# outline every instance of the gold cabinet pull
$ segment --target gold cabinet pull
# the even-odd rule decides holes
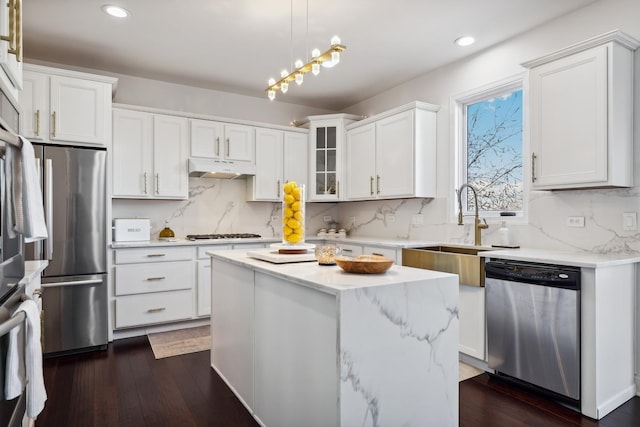
[[[164,276],[159,276],[155,277],[149,277],[145,280],[150,281],[157,281],[164,280],[167,278]]]
[[[336,183],[337,192],[336,192],[338,200],[340,197],[340,185],[338,180]]]
[[[36,136],[40,136],[40,111],[38,108],[35,113],[36,126],[35,127],[35,134]]]
[[[228,158],[230,154],[230,139],[228,136],[226,139],[226,152],[225,157],[227,157]]]
[[[144,194],[146,195],[148,194],[147,187],[147,172],[144,172],[143,177],[144,175]]]
[[[281,185],[280,183],[282,182],[279,180],[277,180],[277,196],[279,199],[281,195],[280,191]]]
[[[373,187],[373,183],[374,179],[373,176],[370,176],[370,195],[373,195],[374,194]]]
[[[53,119],[52,128],[52,137],[56,138],[56,127],[57,115],[55,111],[52,114]]]
[[[156,173],[155,176],[156,191],[156,195],[158,195],[160,194],[159,187],[159,173]]]
[[[9,35],[7,36],[1,35],[0,39],[8,42],[9,46],[7,50],[9,54],[15,55],[18,62],[21,62],[23,58],[22,51],[22,27],[21,8],[22,4],[21,0],[9,0],[7,4],[9,19]]]
[[[532,151],[531,160],[531,168],[532,178],[532,182],[535,182],[537,178],[536,179],[535,168],[535,162],[537,157],[535,153],[533,152]]]
[[[163,257],[167,255],[163,253],[156,253],[154,254],[148,254],[147,257]]]
[[[376,184],[377,194],[380,194],[380,176],[378,175],[376,175]]]
[[[33,291],[32,296],[38,296],[42,295],[42,290],[43,292],[42,288],[38,288]]]
[[[147,310],[148,313],[152,313],[161,312],[167,309],[165,308],[167,307],[159,307],[157,308],[151,308]]]

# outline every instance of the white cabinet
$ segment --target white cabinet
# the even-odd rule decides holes
[[[459,351],[482,361],[486,361],[486,327],[485,304],[485,288],[475,286],[459,285],[459,316],[460,334]]]
[[[126,198],[184,199],[188,197],[187,147],[188,121],[187,118],[114,108],[113,116],[113,197]]]
[[[533,61],[522,64],[530,69],[531,141],[531,178],[533,189],[556,189],[633,186],[633,52],[640,44],[636,41],[619,32],[613,32],[600,37]]]
[[[9,0],[4,2],[0,7],[0,33],[3,37],[0,40],[0,66],[2,70],[2,79],[7,87],[16,99],[18,92],[22,87],[23,69],[22,14],[22,0]]]
[[[196,272],[196,294],[197,298],[196,307],[196,316],[210,316],[211,312],[211,260],[209,255],[205,253],[210,250],[225,250],[232,249],[232,245],[213,245],[211,246],[199,246],[197,249]]]
[[[255,161],[255,132],[253,127],[249,126],[197,119],[190,119],[190,156],[214,159],[227,162],[236,163],[236,162],[253,164]]]
[[[57,143],[73,143],[104,146],[110,145],[111,137],[111,108],[112,86],[117,80],[113,78],[36,66],[26,64],[24,74],[24,88],[20,96],[20,103],[23,110],[21,133],[30,140]]]
[[[309,183],[307,191],[307,200],[311,202],[332,201],[344,200],[344,190],[340,188],[343,184],[344,154],[345,126],[362,117],[343,114],[333,114],[335,115],[310,116]]]
[[[346,148],[346,199],[351,200],[363,200],[405,197],[436,197],[436,114],[439,107],[427,103],[414,102],[348,126]]]
[[[170,248],[161,247],[155,248],[120,249],[115,251],[114,287],[115,301],[115,328],[125,328],[192,319],[194,315],[193,276],[193,247]]]
[[[306,184],[308,173],[307,158],[308,146],[307,133],[302,133],[263,128],[256,128],[256,176],[249,176],[247,180],[247,200],[262,201],[281,201],[282,187],[285,182],[294,181],[299,185]]]

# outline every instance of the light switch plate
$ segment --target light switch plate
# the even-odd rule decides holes
[[[623,213],[623,230],[626,231],[637,231],[637,213],[635,212],[625,212],[627,213]]]

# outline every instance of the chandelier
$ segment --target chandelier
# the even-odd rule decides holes
[[[298,85],[303,84],[304,74],[309,72],[317,76],[320,72],[321,65],[327,68],[331,68],[340,61],[340,53],[346,50],[346,46],[342,45],[339,36],[334,36],[331,40],[331,45],[325,52],[321,53],[318,49],[314,49],[311,53],[311,59],[305,63],[299,59],[295,61],[293,72],[289,72],[285,69],[280,72],[280,80],[277,81],[271,77],[268,82],[268,86],[265,90],[269,99],[273,101],[276,95],[276,91],[280,90],[283,94],[287,92],[289,87],[289,83],[294,81]],[[293,0],[291,0],[291,46],[293,43]],[[307,1],[307,42],[308,40],[308,0]]]

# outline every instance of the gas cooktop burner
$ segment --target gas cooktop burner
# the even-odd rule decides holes
[[[249,238],[261,238],[260,234],[244,233],[234,233],[230,234],[207,234],[187,235],[186,239],[193,241],[197,240],[216,239],[226,239]]]

